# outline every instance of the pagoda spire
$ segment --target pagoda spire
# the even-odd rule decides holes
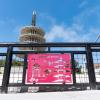
[[[32,18],[32,26],[36,26],[36,13],[37,12],[33,11]]]

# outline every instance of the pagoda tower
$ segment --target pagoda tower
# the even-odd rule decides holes
[[[20,39],[19,39],[21,43],[45,43],[45,38],[44,37],[45,33],[43,29],[37,26],[36,25],[36,12],[33,12],[32,19],[32,24],[30,26],[26,26],[22,27],[20,37]],[[32,46],[34,47],[23,47],[22,49],[22,47],[18,49],[25,50],[30,50],[39,51],[43,51],[46,49],[43,47],[36,47]]]

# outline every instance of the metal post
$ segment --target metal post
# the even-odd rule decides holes
[[[90,45],[87,45],[86,48],[86,52],[87,64],[88,74],[90,87],[92,89],[96,89],[96,82],[94,69],[93,60],[92,53]]]
[[[72,68],[72,72],[73,82],[74,86],[76,83],[76,79],[75,66],[75,62],[74,57],[74,53],[71,53],[71,60]]]
[[[52,51],[51,50],[50,46],[49,48],[48,46],[48,52]]]
[[[6,62],[5,65],[3,77],[2,85],[1,92],[3,93],[7,93],[8,89],[9,80],[11,67],[12,61],[12,47],[10,45],[7,50]]]
[[[26,71],[27,67],[27,57],[26,53],[24,57],[24,61],[23,72],[22,81],[22,85],[25,85]]]
[[[19,92],[27,92],[28,91],[28,87],[25,86],[26,75],[27,63],[27,54],[25,54],[24,57],[24,63],[23,70],[22,83],[21,91]]]

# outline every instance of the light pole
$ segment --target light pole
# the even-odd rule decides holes
[[[97,40],[96,38],[95,43],[99,40],[100,36],[100,33],[97,37]]]

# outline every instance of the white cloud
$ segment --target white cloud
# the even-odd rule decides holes
[[[96,29],[96,28],[89,29],[89,32],[85,34],[82,33],[82,34],[78,32],[84,32],[84,30],[82,30],[80,26],[78,28],[78,25],[74,26],[75,27],[71,27],[67,28],[69,27],[65,27],[62,25],[54,25],[51,29],[45,36],[47,42],[94,42],[96,38],[97,37],[99,32],[100,32],[100,29]]]
[[[81,8],[85,7],[88,3],[88,1],[85,0],[81,1],[81,2],[79,6],[79,8]]]
[[[56,19],[51,16],[50,16],[46,13],[40,13],[39,16],[38,21],[37,19],[39,26],[45,27],[44,28],[46,27],[45,31],[46,30],[50,29],[51,26],[52,28],[52,24],[53,26],[56,22]],[[47,27],[48,26],[50,27]]]
[[[59,25],[55,23],[47,33],[45,37],[46,37],[47,42],[76,42],[74,41],[79,42],[93,42],[95,41],[97,36],[98,36],[99,33],[100,35],[100,7],[96,6],[98,7],[94,7],[85,9],[86,10],[82,12],[78,15],[73,18],[73,23],[71,24],[72,25],[67,27],[67,25]]]
[[[51,15],[50,17],[47,13],[40,13],[39,16],[40,17],[45,20],[47,20],[53,24],[56,22],[55,17],[54,19]]]
[[[49,42],[53,42],[51,41],[59,42],[59,38],[61,42],[67,42],[70,41],[68,42],[75,41],[76,41],[77,38],[75,38],[77,35],[76,31],[73,30],[69,28],[66,28],[62,25],[54,25],[51,29],[46,35],[45,37],[48,43]]]
[[[84,26],[89,24],[91,27],[93,24],[92,22],[93,22],[98,25],[100,25],[100,7],[98,6],[95,7],[92,7],[88,8],[90,7],[87,8],[83,11],[73,18],[74,22],[74,23],[84,25]],[[91,23],[92,23],[91,25],[90,23]]]

